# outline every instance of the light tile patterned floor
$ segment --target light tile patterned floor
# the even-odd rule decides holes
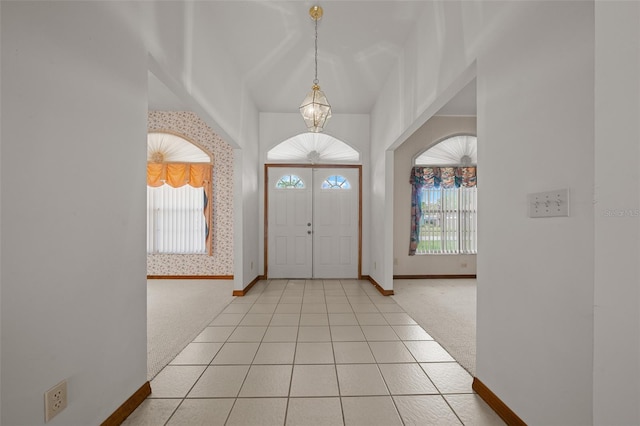
[[[165,368],[151,381],[152,395],[125,421],[124,425],[300,425],[309,426],[332,425],[504,425],[502,421],[471,389],[472,377],[391,298],[382,296],[368,281],[348,280],[271,280],[259,282],[246,296],[237,298]]]

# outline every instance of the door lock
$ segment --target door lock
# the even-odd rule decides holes
[[[307,226],[311,226],[311,225],[310,221],[307,225]]]

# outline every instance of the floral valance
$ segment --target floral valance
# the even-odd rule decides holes
[[[196,188],[208,186],[204,184],[211,181],[211,164],[195,163],[147,163],[147,185],[153,187],[157,187],[161,186],[165,183],[173,187],[180,187],[188,184]]]
[[[411,169],[410,182],[414,187],[436,188],[471,187],[475,187],[477,184],[476,167],[432,167],[416,166]]]

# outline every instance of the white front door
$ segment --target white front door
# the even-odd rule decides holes
[[[359,170],[354,168],[319,168],[314,170],[314,196],[313,211],[314,215],[313,272],[313,278],[358,278],[359,226]]]
[[[268,167],[268,233],[267,271],[269,278],[357,278],[359,270],[359,205],[359,168],[318,168]]]
[[[268,273],[270,278],[312,278],[312,251],[312,169],[298,168],[293,169],[270,168],[268,187]]]

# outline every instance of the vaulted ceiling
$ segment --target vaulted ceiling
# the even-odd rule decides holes
[[[309,8],[317,3],[324,8],[324,15],[318,25],[318,79],[332,106],[334,114],[356,113],[369,114],[378,96],[398,58],[403,54],[403,48],[408,36],[419,24],[428,1],[264,1],[210,1],[199,6],[198,13],[204,14],[211,27],[211,37],[221,37],[228,56],[259,111],[286,113],[296,112],[301,102],[311,87],[314,77],[314,22],[309,15]],[[184,109],[185,105],[175,98],[160,82],[151,76],[149,87],[150,109]],[[448,105],[448,114],[475,114],[475,86]]]

